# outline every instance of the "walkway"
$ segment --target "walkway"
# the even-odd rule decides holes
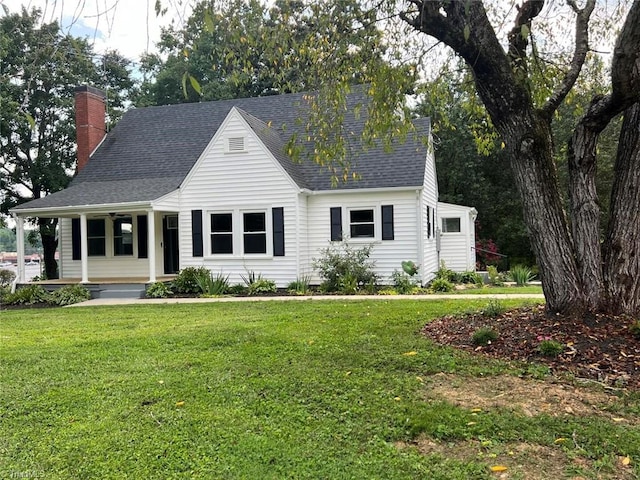
[[[527,299],[544,300],[544,295],[540,294],[431,294],[427,295],[340,295],[286,296],[228,297],[203,298],[199,297],[179,298],[144,299],[95,299],[68,306],[74,307],[117,305],[162,305],[188,303],[209,303],[274,301],[306,301],[329,300],[350,301],[373,300],[437,300],[476,299],[480,300],[493,299],[507,300],[512,299]]]

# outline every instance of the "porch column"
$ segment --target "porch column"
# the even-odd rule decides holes
[[[81,283],[89,283],[88,274],[88,240],[87,217],[84,213],[80,215],[80,226],[81,248]]]
[[[24,218],[20,216],[14,215],[14,219],[16,224],[16,235],[17,257],[17,273],[16,278],[19,283],[25,283],[25,255],[24,232]]]
[[[156,240],[155,217],[154,210],[147,211],[148,236],[147,234],[148,246],[149,274],[149,283],[156,282]]]

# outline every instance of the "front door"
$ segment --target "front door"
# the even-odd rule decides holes
[[[178,272],[179,268],[178,232],[178,215],[165,215],[163,218],[163,247],[164,269],[164,274],[174,274]]]

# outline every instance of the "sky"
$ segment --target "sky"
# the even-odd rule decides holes
[[[163,6],[167,6],[168,14],[157,18],[155,11],[155,0],[0,0],[0,4],[8,8],[10,13],[18,13],[23,6],[29,9],[37,8],[42,9],[44,21],[49,22],[57,19],[65,33],[70,33],[75,36],[88,38],[94,45],[94,50],[98,53],[115,49],[130,60],[137,61],[144,51],[154,51],[154,43],[159,40],[161,26],[169,25],[172,21],[180,26],[189,15],[188,1],[178,0],[163,0]],[[0,8],[0,16],[5,14]]]

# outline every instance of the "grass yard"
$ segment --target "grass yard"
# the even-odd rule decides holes
[[[585,388],[565,387],[573,400],[591,398],[589,408],[563,411],[564,404],[533,410],[485,401],[494,397],[505,399],[520,389],[538,391],[552,385],[530,378],[543,375],[542,367],[490,361],[433,344],[417,333],[427,321],[445,314],[483,308],[487,301],[454,299],[441,301],[352,301],[254,302],[0,311],[0,478],[91,479],[280,479],[284,478],[363,479],[482,479],[501,478],[490,467],[507,467],[502,478],[636,478],[635,462],[640,460],[640,434],[637,397],[614,398]]]

